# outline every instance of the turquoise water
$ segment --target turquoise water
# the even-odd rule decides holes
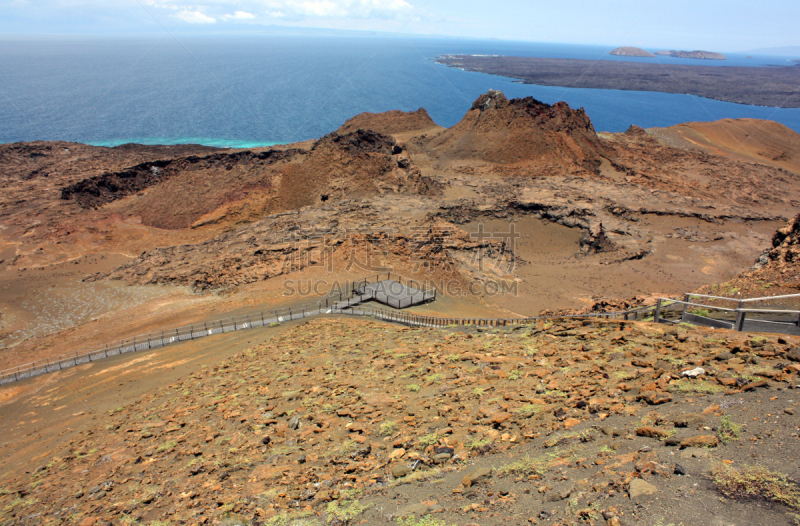
[[[165,145],[196,144],[220,148],[236,148],[245,149],[250,148],[269,147],[282,143],[244,141],[232,139],[197,137],[132,137],[134,138],[99,141],[91,141],[86,143],[93,146],[110,147],[114,147],[130,143],[146,145]]]
[[[668,126],[682,122],[745,117],[776,120],[800,133],[800,110],[739,105],[690,96],[645,92],[559,88],[520,84],[511,79],[463,71],[436,64],[434,58],[446,54],[495,54],[611,60],[627,59],[609,56],[605,47],[446,39],[401,39],[381,37],[336,37],[244,36],[240,37],[180,37],[180,42],[167,38],[162,40],[40,39],[0,39],[0,143],[39,140],[67,140],[107,146],[135,142],[150,144],[196,143],[227,147],[253,147],[313,139],[332,132],[357,113],[425,108],[438,124],[449,127],[460,120],[476,98],[490,89],[502,89],[509,98],[531,96],[548,103],[564,100],[573,107],[584,107],[598,131],[625,131],[632,123],[643,127]],[[633,60],[668,64],[687,63],[724,67],[728,65],[786,65],[785,57],[747,57],[732,55],[729,61],[695,61],[665,57]]]

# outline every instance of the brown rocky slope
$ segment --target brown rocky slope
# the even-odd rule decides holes
[[[146,163],[121,172],[109,173],[84,180],[69,186],[62,191],[62,199],[75,201],[85,208],[94,208],[140,193],[138,198],[121,203],[113,209],[127,216],[139,216],[144,224],[163,229],[178,229],[190,227],[198,220],[206,224],[219,220],[220,215],[229,214],[231,206],[240,209],[248,204],[257,210],[244,219],[254,220],[263,215],[320,203],[329,198],[359,197],[386,192],[426,193],[433,191],[414,168],[394,139],[371,131],[358,130],[344,135],[332,134],[315,142],[309,151],[300,149],[272,150],[256,153],[248,151],[187,158],[155,163]]]
[[[406,112],[395,110],[382,113],[374,113],[364,112],[349,119],[337,130],[337,134],[347,134],[362,129],[369,129],[385,135],[393,135],[412,132],[421,132],[440,128],[432,119],[423,107],[418,110],[411,112]]]
[[[505,331],[414,329],[364,320],[314,320],[289,329],[260,345],[97,414],[88,378],[106,379],[99,362],[49,387],[46,398],[33,394],[0,406],[3,421],[12,428],[0,448],[0,506],[3,524],[79,524],[162,523],[281,525],[361,524],[394,525],[398,517],[433,515],[426,524],[549,525],[756,524],[789,526],[800,509],[797,466],[793,454],[797,436],[795,412],[800,350],[787,340],[629,323],[555,322]],[[80,427],[65,437],[49,435],[47,444],[25,432],[53,403],[64,407]],[[747,498],[730,483],[745,472],[781,480],[781,492],[756,491]],[[63,400],[78,385],[83,396],[73,402]],[[682,373],[698,367],[704,372],[692,380]],[[746,489],[759,489],[757,478]]]
[[[599,163],[605,148],[597,136],[590,120],[583,110],[573,110],[564,102],[551,106],[530,98],[508,100],[500,91],[491,91],[476,100],[465,116],[459,123],[430,140],[425,146],[430,155],[443,158],[471,159],[504,164],[528,162],[542,167],[556,164],[560,166],[560,172],[574,168],[595,169]]]

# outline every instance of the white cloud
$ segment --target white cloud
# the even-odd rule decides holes
[[[316,1],[309,1],[303,2],[298,6],[300,12],[307,15],[323,17],[340,16],[345,16],[346,12],[339,3],[328,0]]]
[[[187,23],[194,24],[211,24],[216,23],[216,19],[212,17],[206,15],[198,11],[193,11],[185,10],[178,13],[177,16],[183,21]]]
[[[356,18],[393,18],[400,15],[409,13],[414,7],[405,0],[262,0],[260,3],[274,11],[292,17]]]
[[[254,14],[244,11],[236,11],[232,14],[226,14],[222,16],[223,19],[228,20],[251,20],[257,18]]]

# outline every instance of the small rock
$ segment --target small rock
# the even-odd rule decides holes
[[[643,480],[638,478],[634,478],[631,482],[629,486],[629,497],[633,500],[641,496],[645,496],[654,494],[657,492],[657,488],[651,484]]]
[[[300,425],[300,421],[298,416],[293,416],[289,421],[288,425],[289,429],[296,430],[298,429]]]
[[[724,351],[716,356],[715,355],[715,360],[720,361],[727,361],[735,357],[734,356],[731,352]]]
[[[263,445],[267,445],[270,444],[271,440],[271,437],[269,436],[264,436],[261,441]]]
[[[672,400],[672,396],[667,393],[655,391],[645,391],[640,393],[636,396],[637,400],[642,400],[646,402],[651,405],[659,405],[668,402]]]
[[[683,376],[691,378],[695,378],[705,374],[706,370],[700,367],[697,367],[697,368],[689,370],[684,371],[680,374]]]
[[[498,425],[502,424],[512,416],[511,413],[505,412],[499,412],[491,415],[490,420],[492,424]]]
[[[487,480],[491,477],[492,473],[492,467],[487,467],[485,468],[479,468],[472,472],[466,475],[462,479],[462,483],[465,487],[469,487],[473,485]]]
[[[674,474],[679,475],[686,475],[686,470],[681,465],[677,464],[675,464],[674,469]]]
[[[404,465],[398,465],[393,467],[392,472],[392,476],[395,478],[401,478],[406,476],[412,472],[411,467]]]
[[[570,484],[563,484],[556,487],[549,491],[546,497],[546,502],[556,502],[567,499],[573,491],[574,487]]]
[[[719,443],[718,437],[713,435],[701,435],[698,436],[687,438],[681,441],[680,446],[682,448],[687,448],[694,447],[698,448],[709,447],[717,447]]]
[[[790,407],[788,407],[784,409],[784,413],[788,414],[789,415],[794,415],[794,409]]]
[[[315,496],[315,501],[322,502],[327,502],[331,500],[331,495],[330,491],[325,489],[318,492]]]
[[[688,448],[680,452],[680,458],[683,460],[689,460],[694,458],[699,459],[711,459],[711,453],[708,449],[696,448]]]
[[[447,462],[451,457],[452,459],[452,455],[448,453],[438,453],[440,454],[435,454],[431,457],[431,461],[434,463],[439,464]]]
[[[800,347],[795,347],[786,352],[786,358],[793,361],[800,362]]]
[[[663,438],[667,436],[667,432],[656,428],[651,426],[641,426],[635,430],[635,435],[640,436],[654,438],[659,439]]]
[[[609,426],[605,426],[600,428],[601,432],[602,432],[607,436],[617,437],[623,435],[622,431],[617,428],[616,428]]]
[[[704,417],[698,414],[694,413],[685,413],[679,415],[673,419],[673,423],[675,427],[684,428],[690,427],[702,424],[704,421]]]

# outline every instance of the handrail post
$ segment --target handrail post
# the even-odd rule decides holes
[[[657,304],[656,309],[654,313],[654,323],[657,323],[656,324],[660,322],[660,314],[662,302],[660,298],[657,300]]]
[[[740,301],[738,306],[737,313],[736,321],[734,329],[739,332],[743,330],[746,314],[742,309],[744,308],[744,302]]]
[[[690,294],[685,292],[684,297],[684,303],[682,311],[681,320],[682,321],[684,320],[688,307],[688,303],[690,299]]]

